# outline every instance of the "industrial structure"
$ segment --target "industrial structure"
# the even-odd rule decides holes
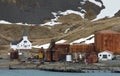
[[[120,54],[120,33],[114,31],[108,30],[101,30],[103,31],[99,31],[95,33],[95,49],[98,53],[106,50],[113,52],[115,54]]]
[[[56,42],[53,38],[53,41],[52,39],[50,45],[48,49],[42,49],[44,48],[39,49],[39,51],[36,57],[35,58],[43,60],[41,61],[52,62],[58,62],[60,61],[75,62],[87,63],[86,62],[89,64],[98,62],[98,60],[112,60],[115,54],[120,54],[120,41],[119,43],[120,37],[120,33],[109,30],[102,30],[104,31],[99,31],[95,33],[95,42],[90,44],[80,43],[73,44],[71,45],[67,43],[54,43]],[[14,56],[16,53],[17,52],[13,53],[13,51],[12,50],[11,55],[12,55],[11,58],[14,58]],[[28,38],[27,37],[26,34],[24,37],[23,35],[23,40]],[[31,46],[31,42],[29,45]],[[18,53],[17,55],[19,55]],[[15,57],[16,58],[18,57]]]

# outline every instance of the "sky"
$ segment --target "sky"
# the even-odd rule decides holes
[[[102,10],[99,15],[98,14],[96,19],[93,20],[98,20],[105,17],[109,17],[109,18],[114,16],[114,14],[120,10],[120,0],[102,0],[103,4],[104,2],[105,9]]]

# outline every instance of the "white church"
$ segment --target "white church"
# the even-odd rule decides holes
[[[10,44],[10,48],[16,50],[23,50],[26,49],[24,50],[28,49],[32,49],[32,44],[28,39],[27,32],[24,28],[23,37],[18,41],[12,41]]]

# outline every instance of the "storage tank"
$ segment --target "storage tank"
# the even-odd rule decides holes
[[[72,60],[72,56],[70,55],[66,55],[66,60],[67,62],[71,62]]]

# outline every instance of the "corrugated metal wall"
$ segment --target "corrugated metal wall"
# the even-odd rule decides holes
[[[95,49],[94,44],[74,44],[70,46],[70,53],[75,53],[73,52],[79,53],[79,52],[83,53],[95,51]]]
[[[60,43],[62,44],[56,44],[55,46],[56,50],[60,51],[62,54],[66,54],[70,52],[69,51],[70,44]]]
[[[107,50],[111,51],[116,54],[120,54],[120,33],[109,30],[104,30],[102,31],[96,32],[95,35],[95,48],[97,52],[101,52],[102,51]]]

